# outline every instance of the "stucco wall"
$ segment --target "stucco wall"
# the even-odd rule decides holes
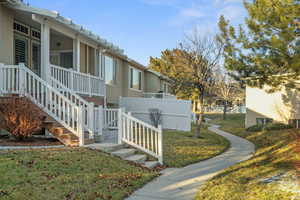
[[[288,123],[288,119],[300,119],[300,95],[297,91],[293,90],[281,89],[283,90],[273,93],[266,93],[267,86],[263,89],[247,87],[246,90],[246,107],[247,111],[246,118],[246,127],[248,127],[256,124],[256,118],[272,118],[275,122],[279,122]]]
[[[70,38],[64,36],[60,36],[55,34],[51,34],[50,41],[50,49],[56,51],[64,50],[68,50],[73,51],[73,40]]]
[[[126,61],[123,66],[123,97],[142,97],[143,95],[144,88],[145,86],[144,82],[145,78],[144,71],[142,71],[142,89],[143,90],[139,91],[132,89],[129,88],[129,68],[135,66],[130,66]]]
[[[13,51],[13,25],[13,21],[14,21],[12,12],[8,9],[1,5],[0,6],[0,63],[10,64],[14,64]]]
[[[145,92],[152,93],[156,93],[160,91],[161,89],[162,91],[162,82],[158,76],[150,72],[145,72]]]
[[[118,59],[117,58],[116,83],[114,84],[106,84],[107,103],[108,102],[110,104],[118,104],[119,102],[119,97],[123,95],[123,87],[124,83],[123,76],[124,63],[122,60]]]

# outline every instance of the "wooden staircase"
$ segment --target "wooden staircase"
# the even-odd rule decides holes
[[[79,138],[74,134],[59,123],[50,117],[48,116],[46,120],[43,123],[43,128],[44,128],[49,131],[52,135],[65,145],[69,147],[78,147],[79,145]],[[89,134],[90,133],[86,132],[84,134],[84,144],[91,144],[95,143],[95,140],[89,138]]]

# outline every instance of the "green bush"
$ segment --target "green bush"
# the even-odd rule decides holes
[[[256,132],[264,130],[263,129],[263,125],[254,125],[252,126],[247,128],[246,130],[250,132]]]
[[[273,130],[281,130],[294,128],[290,125],[279,123],[268,123],[270,124],[262,125],[255,125],[248,128],[246,130],[250,132],[256,132],[264,130],[270,131]]]
[[[264,130],[270,131],[271,130],[281,130],[294,128],[290,125],[279,123],[270,123],[272,124],[267,124],[264,128]]]

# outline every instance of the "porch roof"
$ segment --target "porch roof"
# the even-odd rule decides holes
[[[104,48],[104,49],[110,53],[115,55],[125,60],[134,65],[136,65],[145,69],[147,68],[143,65],[125,55],[124,50],[119,47],[95,34],[91,31],[86,29],[82,26],[74,23],[71,19],[63,17],[59,13],[55,11],[51,11],[46,9],[36,8],[24,3],[22,0],[1,0],[0,3],[7,3],[10,8],[27,12],[51,18],[52,19],[59,23],[64,25],[78,33],[94,41]]]

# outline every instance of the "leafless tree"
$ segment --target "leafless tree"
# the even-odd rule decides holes
[[[215,74],[219,67],[220,60],[222,53],[222,46],[212,37],[207,36],[203,36],[198,29],[194,29],[194,31],[190,34],[185,36],[184,41],[179,45],[180,53],[180,61],[184,71],[182,76],[185,88],[192,88],[194,101],[198,102],[198,112],[197,129],[195,135],[196,137],[200,137],[201,126],[203,121],[204,107],[204,97],[209,93],[210,93],[215,83]]]
[[[244,92],[240,85],[225,73],[220,73],[217,75],[217,79],[215,87],[215,93],[223,102],[224,109],[223,110],[223,119],[226,120],[227,116],[228,104],[236,102],[238,100],[243,99]]]

